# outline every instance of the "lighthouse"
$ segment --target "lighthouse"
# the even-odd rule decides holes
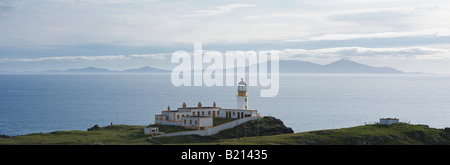
[[[238,84],[238,88],[237,101],[237,109],[248,109],[248,100],[247,89],[247,85],[245,81],[244,81],[242,77],[241,80]]]
[[[258,110],[254,109],[249,109],[248,105],[247,84],[241,77],[241,80],[238,84],[238,88],[236,109],[218,107],[215,101],[211,106],[203,106],[201,102],[198,102],[197,106],[188,107],[184,101],[181,108],[173,109],[168,105],[167,110],[161,111],[161,114],[155,115],[155,124],[164,125],[172,125],[181,126],[187,128],[202,130],[209,129],[213,129],[213,131],[220,131],[224,129],[224,128],[229,129],[230,126],[234,127],[239,123],[245,122],[251,120],[258,119]],[[248,118],[248,119],[237,121],[234,123],[228,124],[229,126],[221,126],[216,127],[213,123],[214,118],[237,119],[241,119]],[[204,133],[208,135],[211,135],[209,131]]]

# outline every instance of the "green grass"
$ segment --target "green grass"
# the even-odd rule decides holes
[[[343,145],[352,144],[391,145],[391,144],[410,145],[439,144],[450,144],[450,131],[441,129],[430,128],[425,125],[414,125],[401,123],[389,126],[377,125],[365,125],[348,128],[324,130],[266,136],[231,138],[226,139],[219,136],[208,137],[194,136],[184,136],[157,138],[155,139],[164,144],[189,144],[214,145],[218,144],[227,145]],[[48,133],[39,133],[0,139],[0,145],[91,145],[95,142],[101,142],[106,145],[154,145],[143,132],[145,126],[112,125],[114,126],[101,127],[91,131],[60,131]],[[168,133],[171,132],[191,130],[182,127],[174,126],[164,126],[158,125],[160,131]]]
[[[446,139],[446,134],[443,129],[438,129],[430,128],[425,125],[414,125],[402,123],[389,126],[379,125],[367,125],[348,128],[325,130],[288,134],[268,136],[253,137],[225,139],[218,143],[207,143],[210,144],[235,145],[349,145],[361,145],[415,145],[438,144],[449,144],[448,134]]]
[[[111,126],[103,127],[90,131],[81,131],[77,130],[67,131],[59,131],[48,133],[37,133],[19,136],[8,138],[0,139],[0,145],[91,145],[96,142],[100,142],[106,145],[147,145],[156,144],[148,140],[148,136],[144,134],[144,128],[148,126],[113,125]],[[168,133],[172,132],[192,130],[181,127],[175,126],[162,126],[158,125],[160,131]]]
[[[97,142],[107,145],[149,145],[156,144],[148,140],[148,136],[144,134],[144,128],[148,126],[145,126],[115,125],[103,127],[89,131],[82,131],[78,130],[66,131],[59,131],[48,133],[36,133],[8,138],[0,138],[0,145],[91,145]],[[190,129],[178,126],[158,125],[148,125],[151,126],[158,127],[160,132],[169,133],[183,131],[189,131],[194,129]],[[198,142],[199,138],[181,137],[175,137],[165,140],[167,143],[175,143]],[[225,119],[218,119],[214,119],[214,124],[219,125],[233,120]]]
[[[0,144],[25,145],[74,145],[72,144],[81,145],[91,145],[95,142],[101,142],[104,144],[113,144],[117,145],[124,144],[149,144],[146,137],[143,133],[144,126],[113,125],[114,126],[103,127],[97,130],[93,131],[81,131],[77,130],[69,131],[59,131],[48,133],[37,133],[20,136],[4,139],[0,139]]]

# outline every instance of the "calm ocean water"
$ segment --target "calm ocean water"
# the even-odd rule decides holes
[[[199,101],[205,106],[212,105],[215,100],[218,107],[235,108],[236,97],[236,87],[175,87],[171,84],[170,75],[146,74],[79,74],[67,75],[45,74],[5,74],[0,76],[0,134],[9,135],[20,135],[32,133],[68,130],[84,130],[96,124],[103,126],[111,124],[146,125],[154,123],[154,115],[159,113],[170,105],[172,109],[180,107],[184,101],[189,106],[196,106]],[[280,89],[277,97],[267,98],[260,98],[260,87],[249,87],[249,108],[258,109],[261,114],[274,116],[283,120],[286,125],[293,128],[295,132],[299,132],[322,129],[330,129],[362,125],[366,122],[376,122],[382,117],[397,117],[403,122],[409,122],[413,124],[426,124],[432,127],[439,128],[450,127],[450,76],[446,75],[331,75],[294,74],[280,76]]]

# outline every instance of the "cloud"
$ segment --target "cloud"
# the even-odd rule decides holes
[[[327,11],[321,12],[291,12],[275,13],[271,13],[259,15],[253,15],[244,17],[250,19],[276,18],[290,18],[294,19],[301,18],[310,18],[319,19],[327,21],[346,21],[360,23],[364,23],[372,21],[377,22],[388,20],[396,20],[420,15],[423,11],[427,11],[429,9],[421,8],[371,8],[367,9],[361,9],[343,10],[328,12]]]
[[[170,55],[168,54],[141,54],[137,55],[129,55],[130,57],[137,58],[145,58],[150,59],[161,60],[165,60],[166,58],[166,56]]]
[[[303,12],[286,10],[286,11],[269,12],[257,15],[251,15],[243,17],[249,20],[254,21],[279,22],[286,22],[290,21],[289,25],[299,25],[298,28],[290,28],[295,30],[288,29],[284,31],[292,33],[292,36],[286,35],[284,41],[308,41],[339,40],[369,39],[378,38],[390,38],[409,37],[450,36],[450,31],[449,26],[440,15],[444,15],[448,9],[444,6],[427,6],[403,5],[403,8],[392,4],[391,8],[372,6],[361,7],[360,9],[351,8],[347,9],[341,8],[333,8],[333,10],[328,10],[320,12],[314,11],[307,11]]]
[[[257,15],[247,16],[244,18],[249,19],[255,19],[272,18],[291,18],[295,19],[300,18],[310,18],[316,16],[318,16],[317,15],[309,13],[278,13],[276,14]]]
[[[333,48],[313,49],[309,50],[305,49],[285,49],[280,51],[280,57],[285,59],[308,58],[343,58],[347,57],[360,58],[405,58],[430,59],[450,59],[450,50],[448,49],[437,48],[421,47],[409,47],[387,48],[378,48],[356,47],[335,47]]]
[[[195,13],[191,15],[185,15],[188,17],[196,17],[205,16],[220,15],[228,13],[238,8],[248,7],[252,7],[257,5],[251,4],[229,4],[231,5],[219,6],[215,8],[217,9],[207,10],[195,10]]]
[[[100,4],[119,4],[136,3],[154,2],[159,1],[157,0],[48,0],[46,1],[55,2],[61,2],[78,3],[83,3]]]
[[[333,13],[329,14],[326,18],[333,21],[346,21],[355,22],[363,24],[369,22],[378,22],[378,23],[386,21],[391,21],[395,20],[396,21],[409,17],[417,16],[421,14],[420,10],[416,8],[380,8],[376,9],[355,10]]]
[[[109,55],[107,56],[70,56],[52,57],[32,58],[16,58],[18,59],[12,58],[6,58],[0,59],[0,62],[31,62],[50,61],[88,61],[107,60],[115,60],[124,59],[128,59],[130,58],[123,55]]]
[[[413,31],[391,32],[381,32],[377,33],[355,34],[328,34],[316,36],[307,37],[307,38],[293,39],[283,40],[286,41],[292,42],[299,41],[311,41],[332,40],[344,40],[365,39],[386,38],[412,37],[445,37],[450,36],[450,29],[430,29],[426,30]]]
[[[51,61],[101,61],[122,60],[126,60],[138,58],[143,58],[157,60],[165,60],[168,54],[135,54],[133,55],[115,55],[95,56],[59,56],[51,57],[31,58],[6,58],[0,59],[0,62],[32,62]]]
[[[323,59],[327,58],[331,59],[340,58],[367,58],[390,59],[450,59],[450,49],[442,48],[434,48],[418,46],[411,47],[403,47],[381,48],[357,47],[336,47],[316,49],[294,49],[290,48],[277,50],[280,52],[280,59],[291,60],[305,58],[319,58]],[[53,61],[104,61],[121,60],[140,59],[161,60],[165,60],[172,55],[169,53],[160,53],[158,54],[143,54],[121,55],[90,56],[58,56],[52,57],[30,58],[4,58],[0,59],[0,62],[4,63],[17,62],[30,62]]]

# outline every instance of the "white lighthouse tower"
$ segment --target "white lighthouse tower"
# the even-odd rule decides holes
[[[244,81],[242,77],[241,80],[238,84],[238,88],[237,103],[237,109],[248,109],[248,100],[247,89],[247,85],[245,81]]]

